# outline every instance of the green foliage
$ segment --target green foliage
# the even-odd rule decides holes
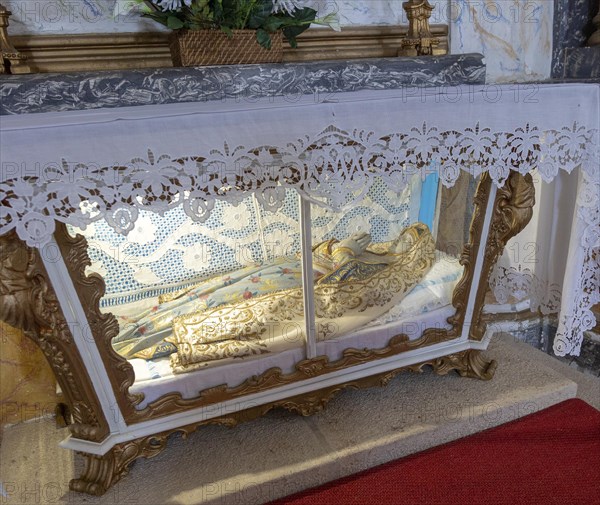
[[[270,34],[268,32],[261,28],[260,28],[256,30],[256,34],[257,42],[263,47],[270,49],[272,45],[272,42]]]
[[[293,48],[297,47],[296,37],[309,28],[311,23],[316,19],[316,11],[309,8],[305,8],[295,12],[294,17],[295,23],[286,25],[283,29],[283,34]]]
[[[167,24],[168,28],[173,29],[180,29],[184,27],[184,22],[176,16],[172,15],[171,15],[167,17]]]
[[[256,38],[258,43],[269,50],[272,44],[271,35],[281,29],[292,47],[297,47],[296,37],[310,27],[316,18],[316,10],[309,8],[298,9],[291,15],[282,12],[273,13],[273,0],[192,0],[189,7],[184,4],[180,9],[171,11],[163,11],[150,0],[145,1],[151,7],[150,11],[142,14],[174,30],[181,29],[199,30],[204,29],[214,29],[222,31],[231,36],[234,29],[249,29],[256,30]]]

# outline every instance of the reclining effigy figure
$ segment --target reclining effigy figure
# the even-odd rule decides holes
[[[170,355],[172,370],[178,373],[262,354],[278,352],[301,345],[305,340],[305,322],[302,283],[301,259],[280,258],[272,262],[249,266],[222,276],[214,277],[175,293],[159,297],[158,304],[127,324],[113,342],[114,348],[125,357],[151,359]],[[403,230],[397,239],[389,243],[371,244],[370,234],[359,233],[341,241],[332,239],[313,246],[314,294],[316,333],[318,341],[336,338],[361,327],[399,303],[406,294],[420,282],[434,263],[435,243],[426,225],[418,223]]]

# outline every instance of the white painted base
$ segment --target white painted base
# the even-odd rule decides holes
[[[129,426],[118,432],[114,432],[101,443],[90,442],[69,436],[60,445],[65,448],[100,455],[107,453],[114,445],[191,424],[197,423],[233,412],[239,411],[343,383],[404,367],[450,354],[472,349],[485,350],[492,334],[488,332],[482,342],[472,342],[459,339],[430,346],[354,367],[286,386],[246,396],[246,397],[225,402],[176,414],[166,417]]]

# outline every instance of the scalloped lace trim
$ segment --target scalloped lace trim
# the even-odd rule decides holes
[[[578,352],[583,332],[595,325],[591,307],[600,300],[599,266],[598,167],[600,163],[598,132],[574,123],[557,130],[544,130],[532,124],[524,124],[509,131],[494,131],[479,122],[460,131],[441,129],[424,124],[380,137],[367,130],[342,131],[332,126],[317,134],[290,141],[282,146],[232,146],[225,142],[222,147],[176,159],[168,154],[157,155],[150,148],[146,157],[132,159],[117,166],[101,168],[63,161],[60,165],[45,169],[43,174],[25,175],[1,181],[0,234],[14,229],[29,246],[40,247],[49,241],[55,228],[55,219],[80,228],[102,218],[119,233],[125,235],[133,229],[141,209],[161,213],[180,205],[192,220],[202,222],[209,217],[217,199],[225,199],[236,206],[251,193],[266,210],[278,211],[285,201],[285,188],[293,188],[311,202],[336,210],[351,208],[365,198],[377,174],[393,190],[400,192],[414,173],[426,174],[437,171],[444,186],[452,187],[463,170],[476,177],[487,171],[497,186],[503,185],[511,169],[524,174],[536,168],[544,181],[551,181],[561,169],[569,172],[579,167],[587,174],[579,192],[577,216],[585,226],[581,246],[585,251],[572,310],[562,316],[555,348],[558,354]],[[506,272],[519,293],[529,281],[534,302],[546,310],[553,310],[558,301],[525,272]],[[497,274],[494,287],[500,298],[513,289],[508,282],[500,282]]]

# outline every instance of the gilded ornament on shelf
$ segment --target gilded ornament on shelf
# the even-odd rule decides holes
[[[12,12],[8,10],[0,3],[0,44],[2,55],[2,65],[0,65],[0,74],[26,74],[32,72],[26,61],[26,56],[18,51],[12,44],[9,39],[8,32],[9,18],[12,14]]]
[[[407,16],[409,23],[409,27],[407,36],[402,42],[402,46],[398,53],[399,56],[414,56],[433,55],[435,48],[441,43],[440,39],[432,34],[429,22],[434,7],[429,4],[428,0],[409,0],[402,4]]]

